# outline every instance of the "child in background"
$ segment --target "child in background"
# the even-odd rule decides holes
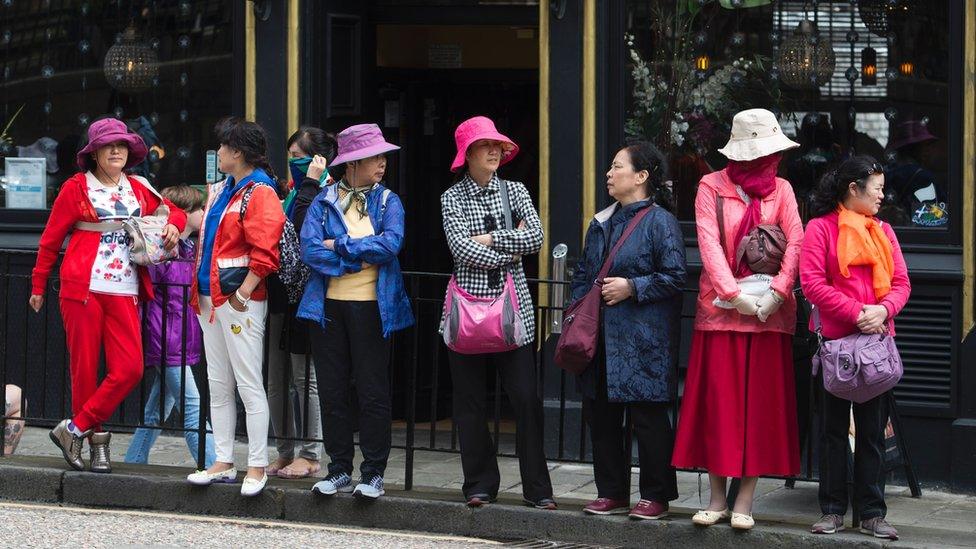
[[[144,427],[136,430],[125,457],[125,463],[147,463],[150,450],[160,434],[161,429],[151,428],[160,425],[160,411],[166,420],[174,407],[183,402],[184,436],[193,459],[198,461],[200,408],[200,396],[190,365],[199,363],[202,352],[202,331],[190,307],[190,287],[193,281],[196,246],[190,235],[199,231],[203,216],[204,195],[187,185],[163,188],[160,193],[186,212],[187,223],[178,245],[179,255],[171,261],[148,267],[156,294],[154,299],[146,304],[144,319],[147,331],[145,339],[145,366],[160,369],[147,398],[144,414]],[[212,434],[206,434],[204,467],[210,467],[216,459]],[[165,385],[164,405],[161,411],[159,399]]]

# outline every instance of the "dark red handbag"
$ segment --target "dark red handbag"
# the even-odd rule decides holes
[[[603,280],[607,275],[617,252],[641,221],[655,205],[651,205],[637,213],[628,223],[620,237],[608,255],[592,286],[584,296],[570,305],[565,311],[562,326],[562,331],[557,343],[554,359],[558,366],[574,374],[581,374],[595,359],[601,327],[601,315],[603,301],[601,291]]]

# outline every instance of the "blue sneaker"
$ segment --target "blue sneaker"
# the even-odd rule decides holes
[[[353,493],[355,497],[374,499],[376,499],[384,494],[384,479],[379,475],[373,475],[370,477],[365,477],[361,478],[360,484],[357,485]]]
[[[337,494],[339,492],[348,493],[353,491],[352,479],[348,473],[334,473],[330,474],[322,480],[313,485],[312,491],[321,495],[330,496]]]

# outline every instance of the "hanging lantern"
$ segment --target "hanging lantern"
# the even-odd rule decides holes
[[[899,71],[902,76],[912,76],[914,73],[914,64],[911,60],[907,60],[900,63],[899,67]]]
[[[695,58],[695,66],[697,70],[702,71],[707,71],[709,67],[710,63],[710,57],[706,54],[701,54]]]
[[[104,73],[109,84],[117,90],[128,93],[135,93],[147,90],[158,75],[159,66],[157,54],[150,46],[138,40],[138,36],[134,27],[130,26],[123,33],[120,40],[107,50],[104,62]]]
[[[829,81],[835,68],[835,55],[831,46],[821,42],[816,26],[812,21],[802,20],[791,36],[785,40],[781,47],[779,64],[780,70],[780,76],[783,83],[794,88],[814,88]]]
[[[877,51],[870,47],[865,47],[861,53],[861,84],[864,86],[873,86],[877,84]]]
[[[868,29],[877,36],[884,38],[888,36],[890,30],[895,30],[912,15],[916,7],[917,0],[859,0],[857,4],[861,20]]]

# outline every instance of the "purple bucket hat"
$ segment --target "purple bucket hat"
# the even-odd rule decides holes
[[[400,149],[399,146],[386,142],[378,125],[374,124],[359,124],[344,129],[337,135],[338,147],[338,155],[329,166],[334,166],[355,160],[359,160]]]
[[[125,169],[139,164],[147,157],[148,150],[143,140],[138,134],[131,132],[123,122],[114,118],[104,118],[91,123],[88,129],[88,144],[77,153],[76,161],[79,168],[83,170],[90,170],[90,154],[104,146],[119,141],[124,142],[129,150]]]
[[[926,124],[919,120],[910,120],[901,123],[891,128],[888,146],[888,150],[897,150],[909,145],[935,140],[939,139],[929,131]]]

